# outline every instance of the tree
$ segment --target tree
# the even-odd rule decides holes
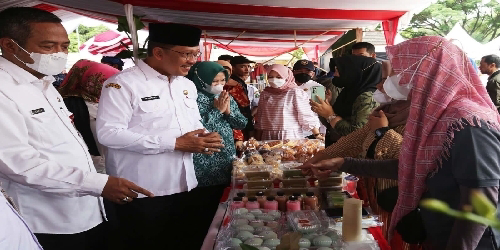
[[[481,42],[489,42],[498,36],[500,32],[500,5],[496,0],[492,0],[486,3],[482,0],[440,0],[432,4],[421,12],[413,16],[409,27],[400,34],[406,38],[412,38],[425,35],[437,35],[444,36],[449,33],[456,23],[459,23],[471,37]]]
[[[102,25],[94,27],[88,27],[83,25],[79,25],[78,30],[80,37],[80,45],[84,43],[94,36],[109,30],[106,26]],[[68,47],[69,52],[79,52],[78,47],[78,38],[77,34],[75,29],[75,31],[69,34],[70,44],[69,49]]]
[[[299,48],[289,53],[294,56],[293,57],[289,62],[288,65],[294,65],[297,61],[302,59],[302,57],[305,53],[302,48]]]

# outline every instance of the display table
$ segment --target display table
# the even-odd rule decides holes
[[[211,225],[206,236],[201,250],[214,250],[216,240],[219,230],[221,227],[227,211],[228,205],[224,202],[228,200],[227,199],[231,190],[230,188],[227,188],[224,193],[218,208]],[[380,227],[376,227],[372,228],[367,228],[368,232],[373,236],[378,243],[381,250],[389,250],[391,249],[388,243],[385,238],[384,238]]]

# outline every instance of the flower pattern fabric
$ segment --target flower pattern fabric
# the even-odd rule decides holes
[[[214,107],[214,98],[208,96],[202,92],[198,92],[198,98],[197,100],[200,114],[202,118],[201,122],[208,131],[213,132],[218,132],[223,140],[225,147],[220,150],[222,151],[211,155],[201,154],[194,154],[194,161],[195,171],[199,187],[229,184],[232,170],[232,160],[236,153],[233,136],[233,129],[242,129],[247,125],[247,120],[240,112],[236,101],[231,98],[230,111],[229,115],[222,114],[219,110]]]

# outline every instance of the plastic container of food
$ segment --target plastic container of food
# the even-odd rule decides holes
[[[283,183],[280,185],[284,188],[306,188],[308,187],[308,183],[307,178],[291,178],[287,179],[283,179],[281,183]]]

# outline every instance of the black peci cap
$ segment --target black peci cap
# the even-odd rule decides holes
[[[250,60],[246,57],[242,56],[235,56],[231,58],[230,63],[230,64],[234,66],[234,65],[243,64],[251,63],[255,63],[255,62]]]
[[[192,47],[199,46],[202,30],[196,27],[182,24],[170,23],[150,23],[149,26],[149,41],[165,44],[171,45]]]

